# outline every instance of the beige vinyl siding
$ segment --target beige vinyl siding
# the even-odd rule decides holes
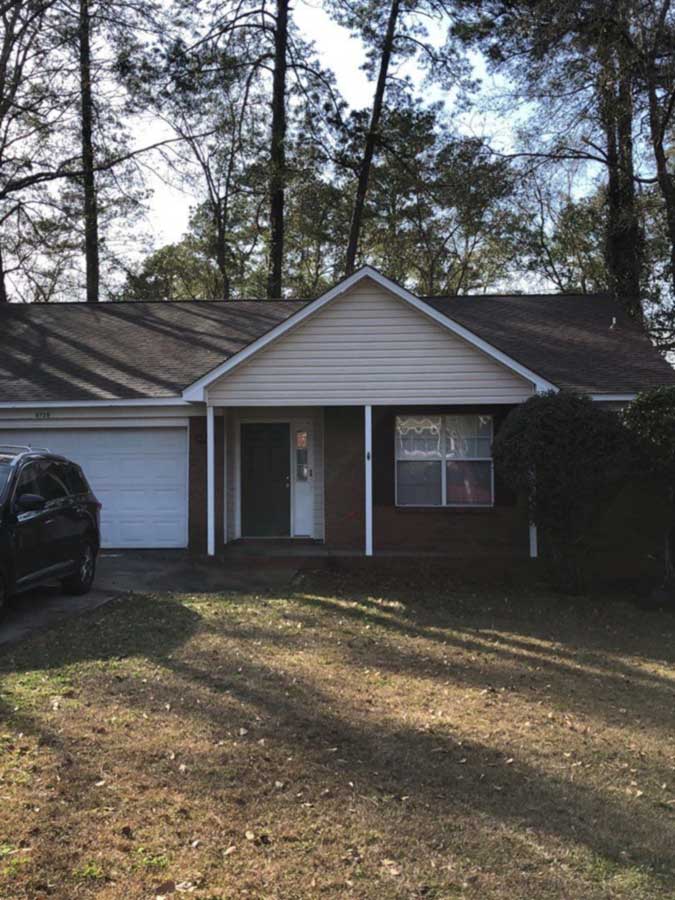
[[[227,473],[227,530],[228,542],[240,536],[240,447],[241,423],[246,421],[289,422],[308,421],[312,423],[314,439],[313,471],[314,475],[314,538],[323,541],[325,532],[324,519],[324,440],[323,409],[318,407],[308,408],[255,408],[226,410],[228,456],[226,469]]]
[[[314,315],[220,378],[208,390],[208,402],[223,406],[311,404],[319,405],[449,403],[511,403],[523,401],[534,392],[532,384],[509,370],[369,279],[365,279],[350,291],[336,298]]]

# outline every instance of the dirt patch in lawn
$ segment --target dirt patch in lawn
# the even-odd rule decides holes
[[[0,662],[0,897],[7,900],[50,898],[316,898],[631,898],[675,898],[675,620],[618,602],[566,601],[538,592],[475,591],[447,580],[371,573],[356,576],[306,575],[287,596],[130,596],[7,651]]]

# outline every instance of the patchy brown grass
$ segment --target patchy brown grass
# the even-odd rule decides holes
[[[15,647],[0,663],[0,896],[5,900],[174,897],[225,898],[538,898],[631,898],[675,898],[675,619],[641,612],[620,602],[599,605],[588,599],[572,603],[534,592],[524,595],[454,589],[447,584],[381,577],[308,576],[286,596],[132,596]]]

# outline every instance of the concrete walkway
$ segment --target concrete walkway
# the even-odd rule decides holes
[[[298,569],[285,563],[277,566],[231,565],[223,562],[194,558],[181,551],[102,551],[98,558],[96,579],[93,590],[83,597],[64,596],[59,586],[46,586],[16,597],[0,621],[0,654],[4,645],[12,644],[38,631],[51,626],[67,617],[94,610],[118,596],[131,592],[139,593],[172,592],[185,594],[218,593],[238,591],[251,593],[282,589],[290,585]]]

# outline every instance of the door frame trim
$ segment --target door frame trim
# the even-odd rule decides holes
[[[312,436],[312,469],[316,470],[316,462],[314,458],[316,434],[316,424],[312,416],[255,415],[237,415],[235,421],[235,538],[240,539],[249,537],[242,533],[242,488],[241,484],[242,468],[242,454],[241,425],[246,424],[287,424],[289,428],[289,442],[290,488],[289,535],[282,540],[307,540],[307,535],[298,536],[294,534],[295,515],[296,471],[295,467],[293,434],[297,425],[310,426]],[[309,539],[316,539],[314,513],[316,499],[313,495],[312,513],[312,533]],[[279,540],[279,537],[260,537],[256,536],[254,540]],[[317,488],[313,479],[313,492]]]

